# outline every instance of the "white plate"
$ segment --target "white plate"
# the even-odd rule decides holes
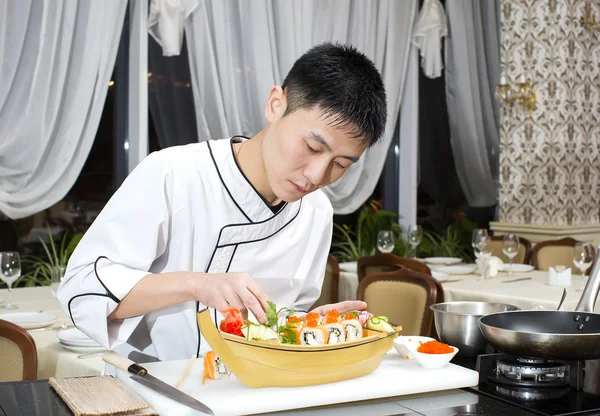
[[[460,265],[444,266],[436,268],[436,271],[452,275],[465,275],[473,273],[477,267],[476,265],[470,265],[466,264],[464,265]]]
[[[95,341],[91,339],[86,335],[80,331],[76,328],[69,328],[57,332],[57,337],[61,343],[72,346],[87,347],[99,347],[100,345]]]
[[[534,270],[534,266],[526,264],[512,264],[512,267],[510,267],[510,264],[504,264],[502,267],[501,271],[505,272],[509,272],[512,268],[512,272],[521,273],[529,272]]]
[[[458,258],[448,257],[430,257],[423,259],[425,263],[426,263],[434,265],[447,265],[458,264],[462,262],[462,259]]]
[[[60,343],[61,346],[66,349],[70,351],[78,353],[87,354],[96,353],[106,351],[106,348],[102,347],[103,346],[93,347],[81,347],[66,345],[62,343]]]
[[[0,319],[8,321],[20,326],[25,329],[33,329],[46,327],[51,325],[57,321],[57,317],[51,314],[39,312],[16,312],[12,313],[8,313],[0,314]]]
[[[432,270],[431,273],[434,278],[441,282],[442,282],[449,279],[450,277],[451,276],[447,273],[441,272],[438,270]]]

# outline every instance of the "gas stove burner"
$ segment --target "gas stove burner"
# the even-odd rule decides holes
[[[496,368],[491,377],[493,381],[502,384],[525,387],[559,387],[569,385],[569,366],[561,363],[545,360],[525,359],[505,359],[496,361]]]
[[[552,361],[550,360],[539,358],[523,357],[519,357],[515,359],[520,363],[527,364],[542,364],[547,363]]]
[[[506,386],[495,386],[496,392],[503,396],[524,401],[538,401],[558,399],[565,396],[569,393],[570,389],[569,387],[557,388],[550,389],[544,388],[539,389],[527,388],[519,388],[521,387],[514,388]]]

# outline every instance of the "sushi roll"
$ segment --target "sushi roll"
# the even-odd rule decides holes
[[[343,342],[346,340],[345,331],[343,325],[340,323],[331,323],[324,325],[328,333],[328,344],[335,344]]]
[[[362,325],[359,321],[354,314],[349,313],[345,315],[343,320],[341,322],[344,328],[345,338],[346,336],[346,341],[351,341],[359,339],[363,337]]]
[[[206,378],[216,380],[224,378],[232,374],[225,364],[217,355],[214,351],[208,351],[204,357],[204,372],[202,382],[204,384]]]
[[[340,343],[345,341],[345,333],[343,325],[340,322],[340,313],[335,310],[331,310],[325,315],[323,325],[326,329],[328,333],[328,344],[335,344]]]
[[[327,330],[323,327],[319,325],[319,319],[308,319],[305,323],[300,332],[300,345],[322,345],[328,343],[328,334]]]
[[[289,339],[291,343],[300,344],[301,337],[300,333],[303,326],[303,319],[296,316],[291,316],[287,321],[285,326],[283,330],[284,330],[284,335]],[[294,337],[290,337],[289,331],[294,333]]]

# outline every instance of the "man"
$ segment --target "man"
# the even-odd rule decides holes
[[[272,86],[265,107],[266,127],[250,139],[238,137],[169,148],[149,155],[128,177],[86,233],[70,260],[58,297],[76,326],[99,343],[124,355],[139,352],[165,360],[183,359],[207,351],[210,347],[203,341],[196,322],[196,312],[206,306],[214,309],[215,321],[220,319],[216,311],[231,306],[250,312],[260,322],[266,322],[267,299],[279,306],[306,312],[319,297],[332,235],[332,206],[320,188],[338,180],[383,133],[387,115],[385,90],[380,75],[370,60],[351,46],[324,44],[310,50],[295,63],[282,86]],[[366,308],[364,302],[344,302],[319,308],[321,314],[334,307],[341,311]]]

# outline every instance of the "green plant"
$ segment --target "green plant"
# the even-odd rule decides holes
[[[50,227],[48,227],[48,231],[49,243],[47,244],[40,238],[41,243],[46,257],[44,258],[33,255],[27,255],[23,256],[22,263],[28,267],[29,271],[21,276],[17,283],[18,285],[27,287],[40,285],[45,286],[50,285],[54,273],[61,273],[66,267],[69,259],[82,237],[83,233],[75,233],[67,243],[68,232],[64,233],[60,241],[60,245],[57,247],[53,239]]]
[[[444,234],[441,235],[433,231],[425,231],[423,240],[419,247],[418,252],[418,257],[457,257],[461,258],[466,262],[473,262],[474,256],[471,247],[471,238],[473,230],[476,228],[476,224],[469,220],[464,213],[460,213],[454,223],[448,226]]]
[[[395,213],[381,209],[381,202],[373,200],[369,202],[361,209],[355,226],[351,227],[345,224],[341,226],[334,223],[335,230],[332,245],[332,254],[340,261],[344,262],[357,261],[360,257],[373,255],[376,253],[377,241],[377,235],[380,230],[391,230],[398,236],[396,245],[401,237],[402,230],[398,224],[394,221],[397,216]]]

